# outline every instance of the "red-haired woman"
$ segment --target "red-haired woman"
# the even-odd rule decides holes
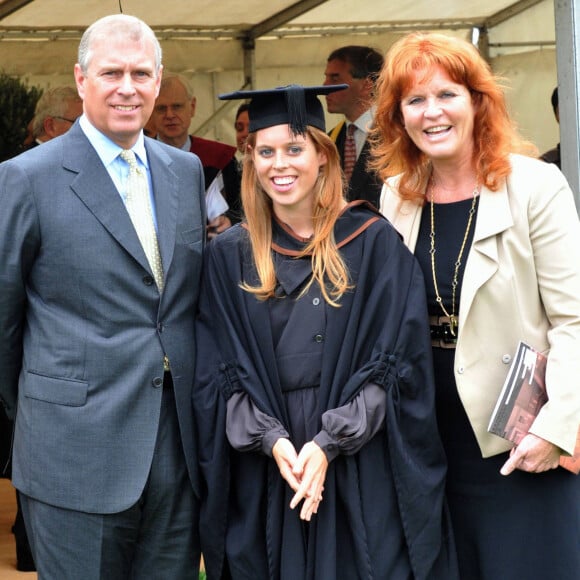
[[[554,167],[522,154],[536,154],[519,136],[508,116],[502,88],[475,47],[467,42],[440,34],[413,33],[398,41],[388,53],[378,84],[375,144],[375,167],[387,181],[382,193],[381,209],[403,236],[421,264],[427,288],[435,371],[438,424],[449,462],[447,492],[458,550],[461,576],[467,580],[577,579],[580,571],[580,479],[558,467],[560,455],[574,452],[580,414],[580,228],[572,194],[564,176]],[[489,420],[520,339],[548,354],[546,382],[549,399],[518,446],[487,432]]]

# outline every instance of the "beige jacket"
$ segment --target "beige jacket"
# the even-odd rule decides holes
[[[512,444],[487,432],[487,425],[520,339],[548,354],[546,382],[549,399],[532,426],[531,432],[555,444],[569,453],[573,453],[580,419],[580,225],[572,193],[564,177],[554,165],[514,154],[512,158],[512,174],[496,193],[482,188],[473,243],[467,259],[459,307],[459,329],[455,360],[455,376],[459,393],[484,457],[495,455],[510,448]],[[380,209],[402,235],[407,246],[414,251],[418,233],[422,208],[411,202],[402,202],[396,191],[398,178],[394,177],[383,186]]]

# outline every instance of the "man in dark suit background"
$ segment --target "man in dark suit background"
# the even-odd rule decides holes
[[[198,158],[143,136],[142,129],[151,114],[161,79],[161,48],[151,29],[135,17],[116,15],[97,20],[83,35],[74,74],[85,112],[67,133],[0,165],[0,392],[0,398],[9,416],[16,414],[12,479],[21,496],[26,523],[40,579],[197,579],[200,556],[198,532],[199,496],[191,406],[194,365],[194,322],[205,235],[203,170]],[[147,222],[147,243],[142,242],[142,223]],[[132,216],[136,198],[138,218]]]
[[[370,145],[366,138],[373,121],[372,99],[376,78],[383,65],[383,56],[371,47],[351,45],[335,49],[327,59],[324,84],[328,85],[345,83],[349,85],[348,89],[330,94],[326,96],[327,109],[329,113],[337,113],[345,115],[345,120],[331,130],[329,134],[336,144],[341,157],[341,163],[349,185],[347,195],[348,201],[359,199],[368,200],[378,208],[382,183],[376,174],[366,168],[370,153]],[[350,172],[346,160],[350,156],[344,154],[350,125],[355,148],[352,154],[354,158],[354,166]]]
[[[558,143],[557,146],[543,153],[540,157],[543,161],[554,164],[561,169],[561,158],[560,143]],[[559,125],[559,106],[558,87],[555,87],[551,95],[551,102],[555,118]]]

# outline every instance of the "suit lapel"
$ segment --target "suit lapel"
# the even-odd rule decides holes
[[[158,241],[164,272],[167,273],[171,264],[175,247],[178,204],[178,178],[171,167],[172,161],[170,156],[159,147],[151,145],[146,141],[146,148],[152,180],[153,192],[155,201],[158,232]]]
[[[461,293],[461,299],[459,325],[461,326],[468,314],[475,295],[479,288],[489,280],[497,271],[499,262],[498,249],[498,235],[513,225],[513,220],[509,203],[507,188],[505,181],[503,187],[494,193],[483,186],[480,196],[476,226],[472,248],[466,267]]]
[[[65,168],[78,174],[71,183],[71,188],[95,217],[119,244],[146,269],[150,271],[147,259],[123,202],[111,178],[94,149],[78,125],[75,125],[65,136],[70,142],[70,147],[66,148],[63,164]]]
[[[123,202],[114,184],[96,152],[87,139],[79,126],[75,126],[66,134],[71,144],[66,150],[63,165],[67,169],[77,173],[71,184],[71,188],[95,217],[128,253],[135,258],[144,269],[151,273],[150,266]],[[146,146],[151,173],[158,228],[158,240],[164,271],[167,272],[172,260],[175,241],[177,206],[177,177],[170,167],[171,158],[159,148]]]

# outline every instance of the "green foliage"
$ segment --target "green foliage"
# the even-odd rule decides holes
[[[29,87],[18,78],[0,71],[0,162],[12,157],[20,152],[26,133],[27,125],[33,116],[36,103],[43,91],[37,87]]]

